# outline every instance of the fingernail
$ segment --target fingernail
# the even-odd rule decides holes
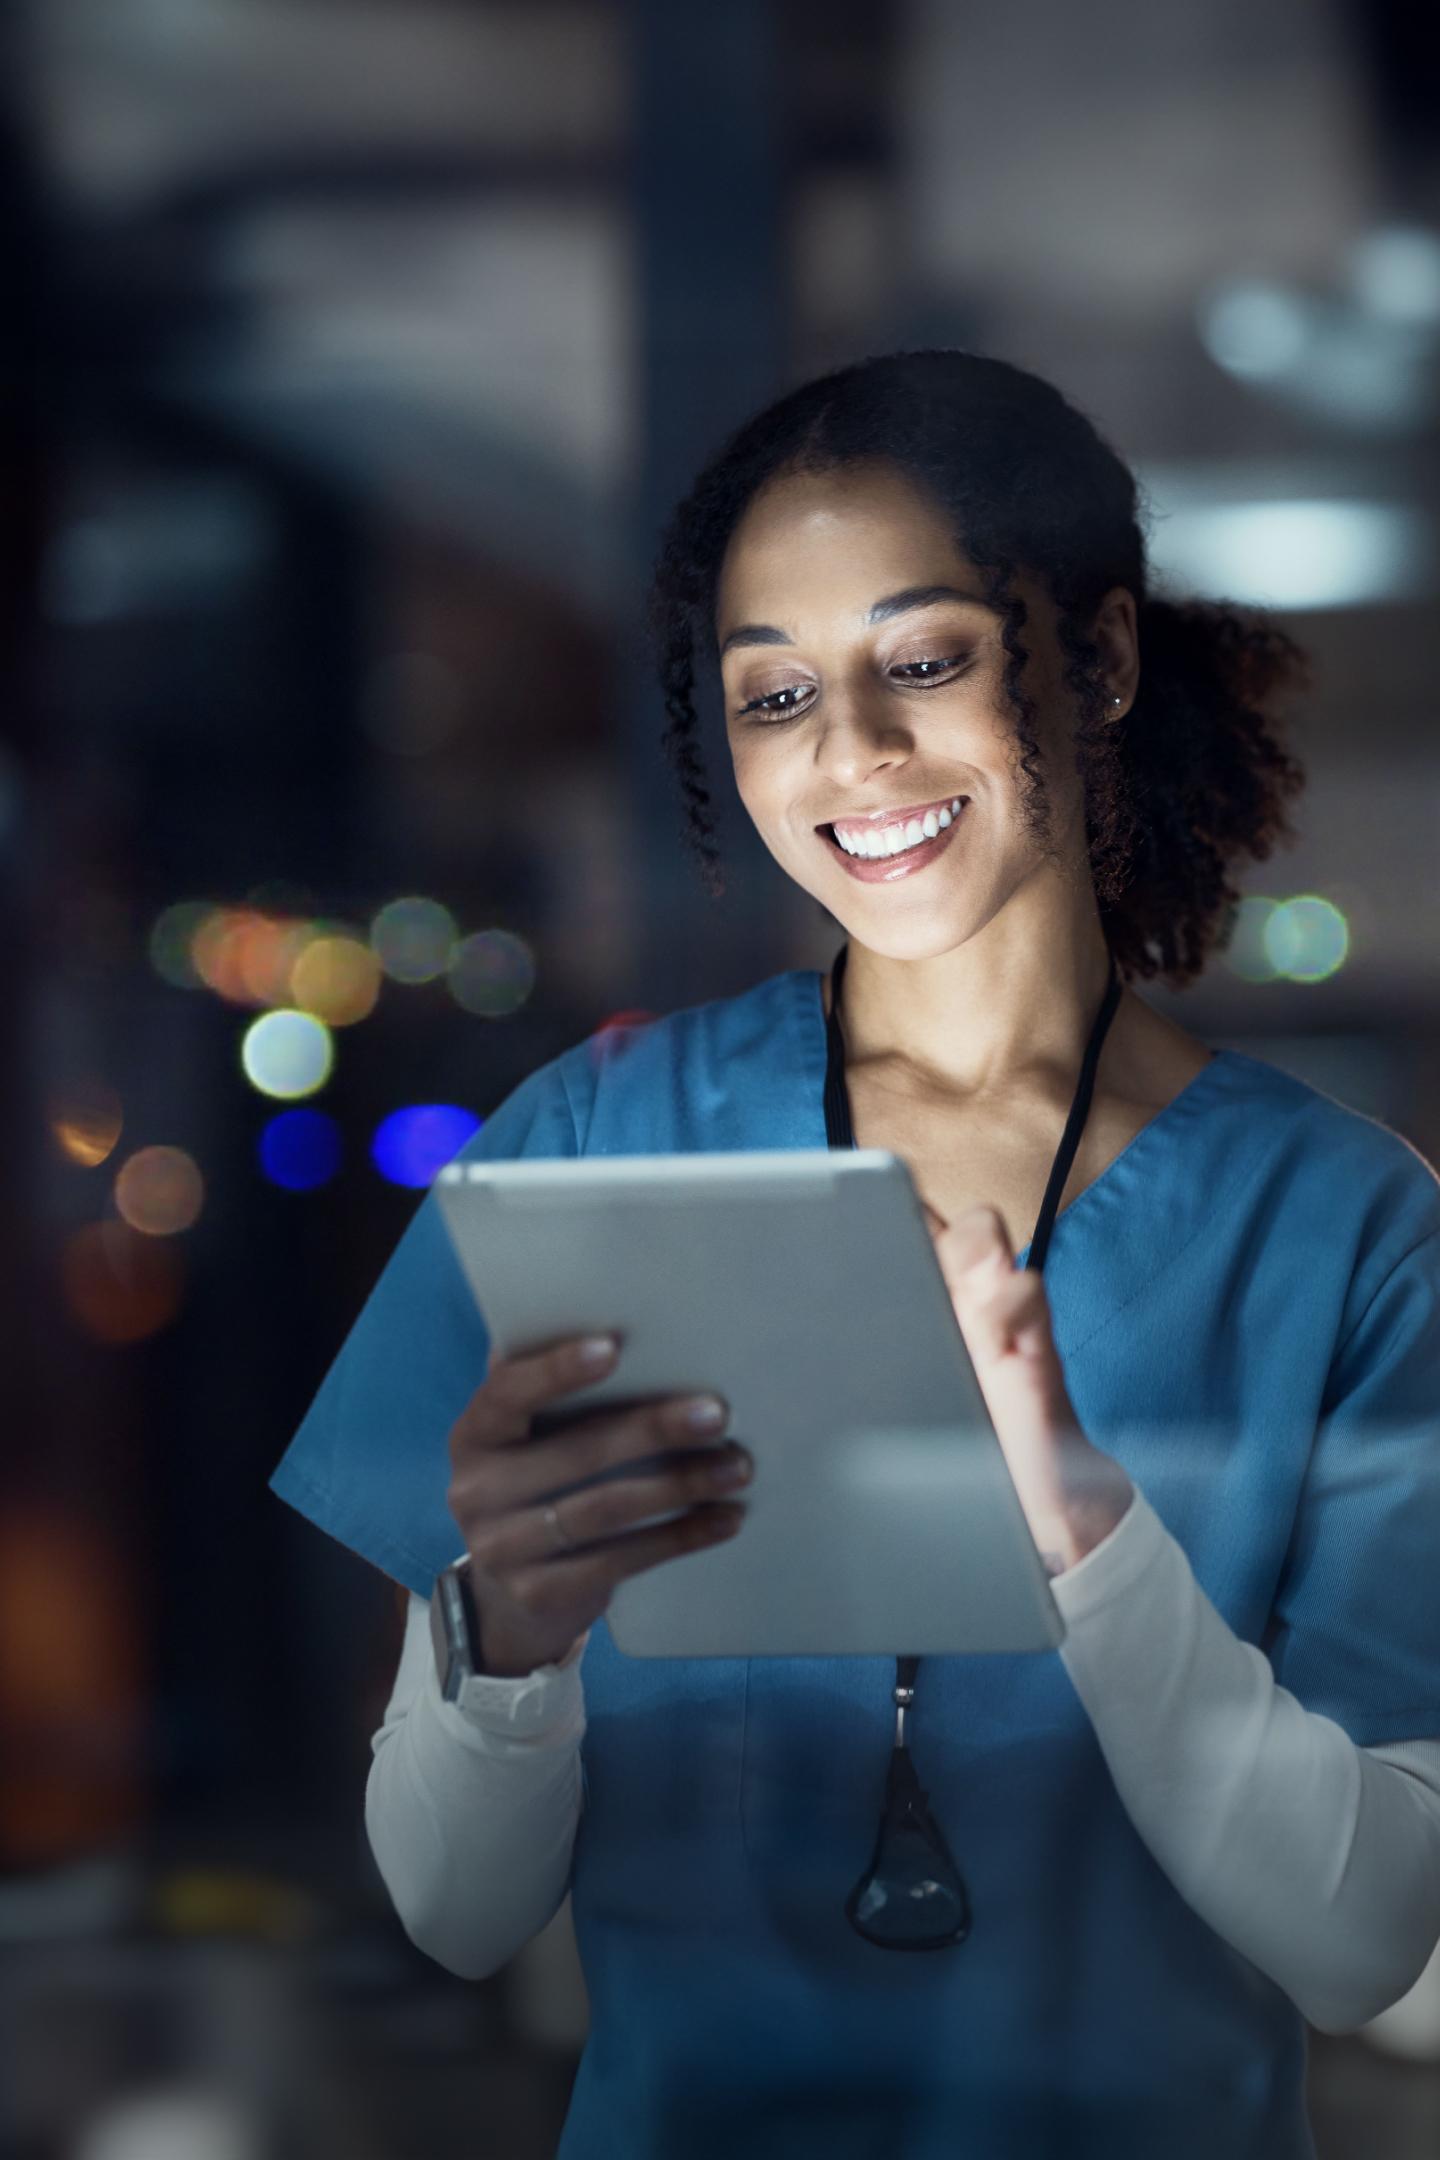
[[[699,1431],[714,1430],[724,1424],[727,1413],[724,1405],[715,1396],[697,1398],[686,1406],[685,1421],[692,1430]]]
[[[578,1346],[578,1358],[583,1365],[597,1367],[606,1362],[614,1355],[617,1345],[614,1336],[601,1335],[584,1339]]]

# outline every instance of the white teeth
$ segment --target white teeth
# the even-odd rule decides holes
[[[846,852],[859,858],[875,860],[896,855],[934,838],[942,829],[947,829],[959,812],[964,798],[953,798],[948,809],[928,810],[922,819],[910,819],[903,825],[898,823],[884,828],[866,827],[844,834],[837,825],[831,827],[834,837]]]

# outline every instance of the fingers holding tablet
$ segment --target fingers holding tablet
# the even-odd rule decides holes
[[[451,1431],[448,1505],[465,1539],[480,1625],[484,1670],[495,1675],[520,1674],[562,1656],[608,1605],[616,1584],[630,1576],[734,1534],[744,1521],[744,1505],[718,1497],[745,1485],[752,1467],[748,1451],[733,1441],[715,1445],[729,1412],[717,1399],[673,1396],[641,1402],[552,1408],[557,1400],[612,1370],[618,1354],[612,1343],[601,1356],[572,1338],[526,1355],[492,1358],[490,1370]],[[695,1415],[709,1401],[710,1416]]]

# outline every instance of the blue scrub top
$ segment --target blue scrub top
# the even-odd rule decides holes
[[[1314,2152],[1304,2115],[1305,2026],[1287,1996],[1191,1911],[1131,1826],[1059,1654],[924,1658],[911,1734],[917,1770],[972,1895],[973,1933],[965,1944],[927,1953],[887,1952],[855,1934],[842,1908],[873,1850],[893,1732],[891,1658],[627,1659],[599,1621],[582,1656],[584,1797],[570,1888],[592,2017],[558,2160],[1078,2160],[1298,2160]],[[1440,1734],[1440,1184],[1418,1151],[1388,1129],[1255,1058],[1221,1051],[1057,1219],[1045,1276],[1068,1387],[1089,1437],[1119,1459],[1186,1552],[1209,1599],[1298,1699],[1365,1745]],[[449,1430],[486,1371],[487,1332],[427,1194],[270,1482],[305,1516],[421,1596],[461,1544],[446,1504]],[[810,969],[773,976],[745,993],[584,1041],[525,1079],[461,1152],[462,1160],[825,1147],[822,977]]]

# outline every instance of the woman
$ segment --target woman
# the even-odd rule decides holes
[[[407,1642],[366,1790],[371,1845],[413,1939],[458,1973],[494,1972],[572,1895],[592,2019],[560,2150],[563,2160],[1078,2154],[1294,2159],[1314,2151],[1304,2119],[1304,2020],[1350,2030],[1405,1992],[1440,1934],[1439,1185],[1402,1139],[1256,1059],[1210,1049],[1138,996],[1134,979],[1192,980],[1233,919],[1232,863],[1268,854],[1301,779],[1265,709],[1302,671],[1289,639],[1222,608],[1152,598],[1129,470],[1051,386],[1003,362],[943,350],[876,357],[799,388],[745,426],[706,468],[669,527],[651,608],[675,755],[706,874],[719,883],[694,698],[718,683],[738,794],[771,855],[846,933],[828,977],[801,970],[564,1054],[514,1091],[464,1153],[481,1157],[862,1144],[902,1154],[927,1205],[941,1268],[1069,1634],[1055,1655],[924,1659],[628,1660],[602,1617],[616,1580],[743,1528],[743,1503],[711,1480],[714,1429],[690,1430],[680,1404],[531,1439],[532,1415],[592,1373],[574,1344],[486,1367],[487,1340],[430,1201],[420,1208],[275,1477],[276,1490],[411,1589]],[[463,1544],[478,1622],[480,1672],[442,1700],[423,1600]],[[899,1702],[909,1701],[906,1760],[924,1794],[876,1838]],[[581,1477],[661,1445],[675,1470],[574,1491]],[[874,1354],[886,1350],[884,1284],[875,1284]]]

